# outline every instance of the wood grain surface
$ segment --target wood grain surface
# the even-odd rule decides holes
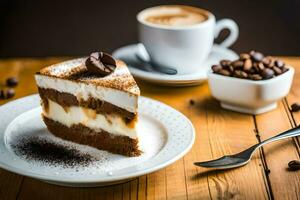
[[[267,113],[255,116],[237,113],[221,109],[218,102],[211,97],[207,83],[198,86],[179,88],[171,88],[153,85],[137,80],[143,95],[159,100],[175,108],[187,116],[192,122],[196,130],[196,139],[192,150],[185,156],[173,164],[159,171],[139,177],[129,182],[111,186],[92,188],[70,188],[53,185],[30,178],[22,176],[0,169],[0,199],[110,199],[137,200],[148,199],[237,199],[300,199],[300,171],[287,171],[287,164],[290,160],[299,159],[300,151],[299,146],[300,142],[299,138],[288,139],[269,144],[257,151],[249,164],[243,167],[231,170],[215,171],[194,166],[193,162],[217,158],[225,154],[236,153],[254,144],[260,140],[263,140],[289,128],[297,126],[300,122],[300,112],[294,114],[290,110],[290,105],[295,102],[300,102],[300,58],[284,57],[285,61],[296,68],[296,72],[292,89],[288,97],[279,102],[277,109]],[[9,100],[1,100],[0,104],[25,96],[36,93],[37,89],[33,77],[34,73],[42,67],[68,59],[59,57],[57,58],[21,59],[0,59],[0,87],[4,88],[4,82],[7,77],[17,76],[21,82],[16,89],[16,96]],[[194,105],[189,104],[191,99],[195,101]]]

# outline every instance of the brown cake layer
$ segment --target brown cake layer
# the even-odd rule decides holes
[[[105,131],[96,131],[89,128],[81,124],[75,125],[68,127],[58,122],[53,120],[46,117],[42,117],[49,131],[56,136],[69,141],[94,147],[101,150],[106,150],[113,153],[120,154],[128,156],[138,156],[142,153],[138,148],[138,139],[132,139],[127,136],[123,136],[113,135]]]
[[[82,100],[78,101],[77,97],[71,94],[62,92],[59,92],[53,89],[50,89],[38,88],[39,93],[41,98],[45,101],[49,99],[59,104],[64,107],[75,106],[79,106],[87,108],[90,108],[101,114],[114,114],[114,113],[118,114],[124,118],[128,123],[134,119],[136,115],[135,113],[130,112],[126,110],[109,103],[98,99],[92,98],[91,97],[87,100]]]

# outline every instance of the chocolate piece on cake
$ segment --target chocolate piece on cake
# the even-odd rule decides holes
[[[100,75],[89,70],[86,65],[87,58],[80,58],[56,64],[45,68],[36,73],[35,77],[42,102],[42,116],[46,125],[51,133],[58,137],[81,144],[87,145],[114,153],[130,156],[137,156],[141,154],[138,144],[138,137],[136,128],[138,116],[137,110],[138,106],[138,99],[140,92],[136,83],[125,64],[121,61],[117,60],[115,63],[115,67],[109,66],[110,73],[105,73]],[[104,65],[100,67],[107,67],[104,62]]]

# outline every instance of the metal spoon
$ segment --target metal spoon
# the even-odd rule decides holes
[[[239,153],[232,155],[226,155],[218,159],[209,161],[201,162],[197,162],[193,163],[197,166],[199,166],[208,168],[223,169],[227,169],[239,167],[247,164],[250,160],[254,152],[260,147],[271,142],[287,138],[298,136],[300,135],[300,127],[296,127],[296,128],[291,129],[270,138],[252,146],[249,148]]]
[[[147,69],[149,69],[149,68],[153,71],[158,71],[165,74],[171,75],[175,75],[177,74],[177,70],[172,68],[168,67],[159,66],[154,63],[150,61],[143,60],[140,56],[141,55],[135,54],[136,58],[145,65],[146,65]]]
[[[138,61],[143,63],[147,69],[147,70],[151,69],[152,71],[156,71],[170,75],[175,75],[177,74],[177,70],[171,67],[166,66],[162,66],[155,63],[150,60],[152,60],[146,50],[143,44],[139,43],[137,47],[139,52],[135,53],[135,57],[136,57]]]

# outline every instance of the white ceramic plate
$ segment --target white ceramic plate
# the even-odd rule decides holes
[[[31,177],[55,184],[76,187],[76,186],[85,187],[105,185],[117,183],[158,170],[167,166],[179,159],[187,153],[193,145],[195,137],[194,129],[191,123],[184,115],[172,108],[160,102],[144,97],[140,97],[139,102],[139,117],[138,132],[141,137],[141,147],[144,152],[140,157],[127,157],[110,153],[85,146],[65,141],[55,137],[48,132],[40,116],[41,109],[39,105],[40,101],[39,95],[32,95],[9,103],[0,107],[0,167],[18,174]],[[86,166],[67,167],[61,164],[53,165],[39,161],[30,160],[15,153],[13,146],[17,144],[18,138],[31,136],[46,137],[57,142],[73,146],[82,152],[88,153],[98,159],[90,165]]]
[[[157,72],[151,72],[143,70],[143,66],[137,59],[135,55],[138,53],[138,49],[137,44],[131,44],[133,45],[128,45],[120,48],[114,51],[112,55],[117,59],[124,60],[128,66],[130,71],[133,75],[133,76],[149,82],[161,85],[172,86],[178,87],[179,86],[184,86],[197,85],[207,80],[207,72],[210,67],[214,64],[220,63],[218,62],[223,59],[234,60],[238,58],[238,56],[236,53],[229,49],[215,45],[213,46],[212,51],[207,60],[200,66],[198,71],[192,74],[178,75],[168,75]],[[130,63],[131,62],[140,64],[139,68],[131,66]]]

